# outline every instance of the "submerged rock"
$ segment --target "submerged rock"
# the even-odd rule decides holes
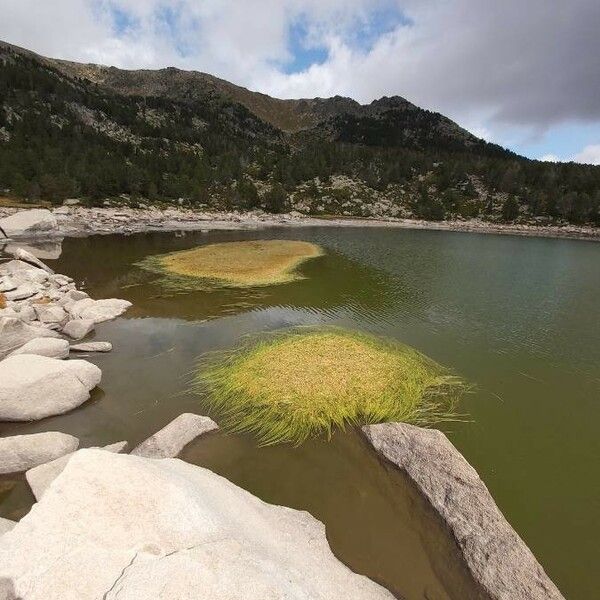
[[[64,469],[75,451],[46,463],[41,464],[27,471],[26,476],[27,481],[37,501],[39,501],[49,486]],[[128,442],[122,441],[102,447],[101,449],[109,452],[120,453],[126,449]]]
[[[33,209],[18,212],[12,215],[0,219],[0,227],[9,238],[24,237],[31,236],[52,234],[57,232],[58,224],[56,217],[48,209]]]
[[[156,460],[95,450],[81,450],[76,453],[42,498],[8,535],[0,539],[0,577],[14,587],[14,596],[27,600],[108,600],[159,599],[264,600],[268,599],[353,600],[393,600],[391,594],[365,577],[355,574],[335,558],[327,543],[324,526],[307,513],[267,504],[226,480],[205,469],[174,459]]]
[[[131,454],[152,458],[172,458],[177,456],[186,445],[196,438],[213,430],[218,429],[218,425],[209,417],[197,415],[192,413],[185,413],[180,415],[163,428],[132,450]]]
[[[11,356],[0,362],[0,421],[19,421],[36,420],[49,416],[65,413],[89,399],[91,390],[100,382],[101,372],[98,367],[84,360],[63,361],[46,357],[27,354]]]
[[[66,454],[74,452],[77,448],[79,443],[78,439],[70,435],[58,432],[47,432],[27,435],[20,435],[0,438],[0,474],[23,472],[42,464],[56,459]]]
[[[69,353],[69,343],[65,340],[57,338],[36,338],[30,341],[11,353],[11,356],[23,354],[30,354],[48,357],[48,358],[63,359],[67,357]]]
[[[482,589],[482,597],[492,600],[564,600],[559,591],[546,574],[529,549],[503,516],[486,487],[475,470],[440,431],[425,429],[401,423],[385,423],[363,427],[364,433],[377,452],[407,474],[419,490],[432,505],[451,532],[475,581]]]

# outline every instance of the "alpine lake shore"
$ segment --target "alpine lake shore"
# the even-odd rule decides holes
[[[427,423],[427,410],[419,410],[434,389],[463,384],[419,353],[338,331],[305,337],[279,337],[243,353],[219,357],[202,380],[215,390],[215,404],[225,412],[222,424],[204,415],[183,413],[130,451],[122,439],[102,448],[80,448],[78,438],[58,431],[0,437],[0,473],[23,473],[37,501],[19,523],[0,518],[0,595],[1,599],[193,598],[199,590],[210,598],[257,598],[374,599],[395,597],[381,585],[351,571],[332,553],[322,524],[306,512],[268,504],[220,476],[177,458],[187,444],[222,428],[256,431],[264,443],[301,442],[308,436],[330,432],[335,426],[359,426],[364,439],[386,469],[402,473],[445,530],[453,559],[441,557],[451,598],[502,599],[558,599],[563,597],[529,549],[501,513],[478,474],[441,431],[419,427]],[[132,303],[117,298],[92,300],[67,274],[55,274],[36,254],[37,243],[63,237],[162,231],[259,229],[274,226],[386,226],[564,237],[600,241],[600,232],[592,228],[511,226],[469,222],[434,223],[400,220],[380,221],[317,219],[295,214],[280,215],[194,212],[183,208],[87,208],[70,203],[55,210],[0,208],[0,422],[30,421],[67,413],[86,402],[103,377],[100,369],[84,358],[92,352],[113,352],[111,342],[87,339],[97,324],[121,317]],[[241,282],[230,273],[228,282],[247,286],[290,281],[299,263],[320,256],[320,248],[280,248],[275,271],[259,270],[259,280]],[[330,356],[336,357],[324,380],[339,387],[312,390],[317,383],[285,380],[285,360],[276,365],[281,349],[313,371]],[[385,364],[390,382],[418,367],[419,376],[410,381],[410,407],[391,406],[384,387],[367,388],[371,378],[380,380],[380,364]],[[187,254],[180,261],[158,257],[149,267],[187,276],[208,258]],[[347,407],[353,399],[340,393],[340,386],[357,394],[371,408]],[[322,416],[342,397],[344,411],[325,423]],[[301,396],[303,401],[290,421],[280,412]],[[228,413],[226,407],[243,388],[243,400]],[[275,411],[269,409],[291,386],[292,393]],[[202,280],[217,281],[216,271],[204,271]],[[254,267],[249,260],[237,269],[247,274]],[[407,389],[393,389],[390,398],[408,394]],[[347,375],[350,368],[358,370],[355,381]],[[436,404],[436,417],[446,411]]]

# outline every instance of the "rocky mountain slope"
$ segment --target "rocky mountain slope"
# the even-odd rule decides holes
[[[364,106],[348,98],[282,100],[257,93],[207,74],[173,69],[127,71],[105,66],[50,59],[0,41],[0,187],[16,197],[57,202],[74,195],[94,204],[112,196],[134,204],[146,198],[213,208],[265,209],[274,213],[292,209],[311,214],[337,214],[350,216],[409,217],[435,219],[480,217],[492,221],[600,223],[600,167],[571,164],[549,164],[528,160],[477,138],[441,114],[421,109],[401,97],[383,98]]]

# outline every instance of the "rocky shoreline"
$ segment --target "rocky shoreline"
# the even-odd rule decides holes
[[[117,441],[101,449],[79,449],[79,439],[57,431],[0,437],[0,474],[24,473],[36,501],[30,512],[17,523],[0,518],[0,600],[132,598],[193,598],[201,594],[217,599],[261,600],[266,597],[365,600],[392,599],[392,594],[366,577],[353,573],[331,553],[323,525],[307,513],[267,504],[209,470],[175,459],[188,443],[219,428],[209,417],[184,413],[126,454],[127,441]],[[70,411],[87,401],[103,375],[98,367],[85,360],[69,358],[73,352],[111,351],[110,342],[84,341],[98,323],[119,317],[131,304],[119,299],[93,300],[66,275],[57,274],[19,243],[12,241],[4,247],[5,257],[0,261],[0,421],[36,420]],[[441,433],[396,423],[366,427],[365,435],[381,458],[406,474],[443,523],[473,581],[473,593],[456,592],[450,596],[492,600],[559,600],[563,598],[522,540],[503,517],[477,473]],[[146,220],[125,221],[103,208],[93,230],[79,227],[73,214],[89,225],[87,209],[76,208],[65,222],[49,211],[19,212],[0,222],[16,240],[96,233],[132,233],[150,226]],[[244,220],[200,221],[182,212],[186,220],[167,221],[173,228],[244,228],[286,224],[315,225],[314,221],[287,215],[277,220]]]
[[[87,208],[74,204],[51,209],[0,208],[0,240],[27,238],[77,237],[107,234],[130,234],[156,231],[243,230],[271,227],[342,227],[382,227],[467,232],[600,241],[600,228],[587,226],[565,225],[498,224],[474,219],[461,221],[428,221],[395,218],[385,219],[363,219],[339,217],[323,218],[303,215],[297,212],[275,215],[257,211],[241,213],[235,212],[210,212],[173,207],[167,208],[147,207],[141,208],[119,207]]]

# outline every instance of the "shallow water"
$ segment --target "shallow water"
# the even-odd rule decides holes
[[[600,414],[600,245],[589,242],[445,232],[366,228],[300,228],[251,232],[225,232],[96,237],[64,240],[61,258],[48,262],[60,272],[71,275],[95,297],[121,296],[135,303],[125,318],[98,326],[97,338],[114,342],[113,353],[89,357],[103,369],[103,382],[92,401],[72,413],[33,424],[0,425],[2,435],[54,429],[76,434],[84,446],[126,439],[135,444],[185,410],[206,414],[203,399],[183,393],[197,357],[206,351],[235,347],[242,336],[298,325],[332,324],[387,335],[409,344],[461,374],[477,387],[461,405],[470,420],[445,426],[444,430],[479,472],[505,514],[567,598],[591,598],[598,589],[599,489],[597,422]],[[183,458],[215,470],[268,501],[306,509],[325,523],[334,552],[355,570],[367,574],[406,598],[470,598],[444,533],[401,476],[388,473],[355,432],[335,435],[331,443],[315,439],[300,447],[257,448],[251,436],[213,435],[187,446]],[[271,237],[317,241],[328,254],[302,266],[306,279],[282,286],[249,290],[224,290],[173,295],[152,282],[153,276],[132,265],[146,256],[210,242]],[[0,515],[21,517],[32,501],[22,479],[0,478]]]

